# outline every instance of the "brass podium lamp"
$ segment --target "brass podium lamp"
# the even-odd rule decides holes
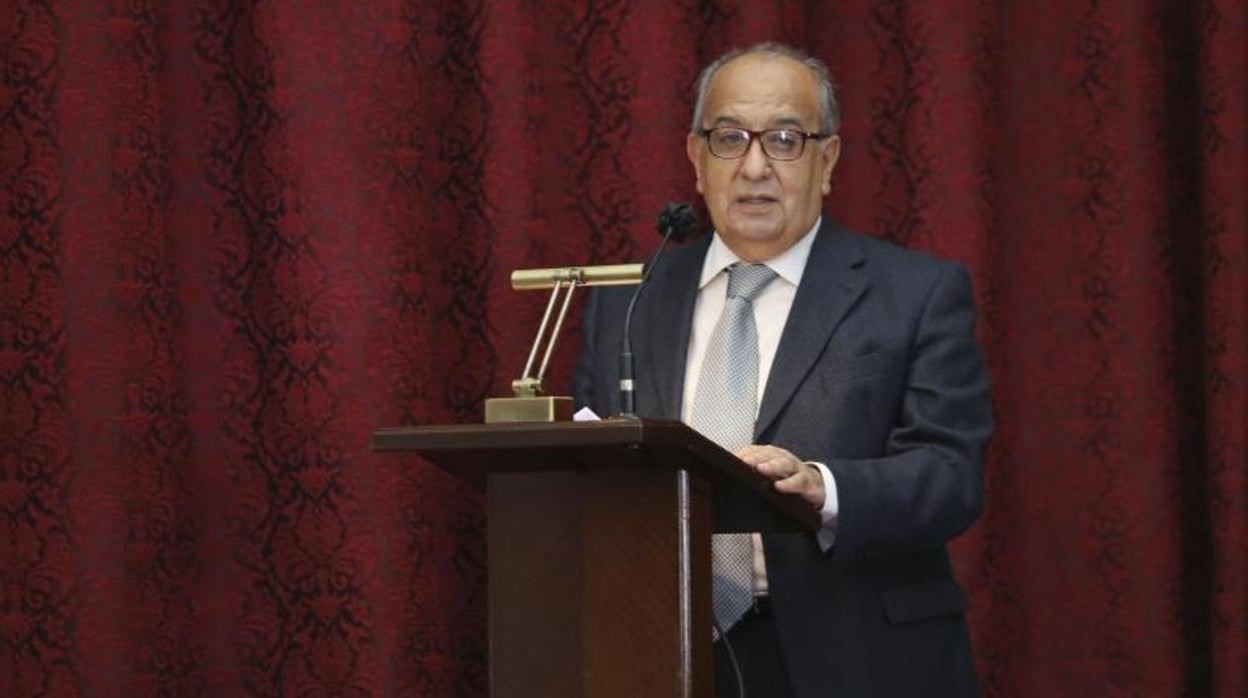
[[[543,396],[542,382],[564,321],[575,289],[580,286],[631,285],[641,283],[644,267],[643,263],[630,264],[518,270],[511,274],[512,287],[516,290],[552,289],[546,308],[521,376],[512,382],[514,397],[489,398],[485,402],[485,423],[514,422],[546,422],[571,420],[574,400],[568,396]],[[555,307],[563,296],[557,318],[547,337],[547,331]],[[540,366],[534,375],[534,363],[544,342],[545,346]]]

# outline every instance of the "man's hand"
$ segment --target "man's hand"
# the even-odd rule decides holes
[[[784,449],[768,445],[750,445],[739,450],[736,455],[755,470],[774,481],[774,487],[778,492],[798,494],[817,510],[822,509],[826,496],[823,479],[818,469],[812,465],[803,461]]]

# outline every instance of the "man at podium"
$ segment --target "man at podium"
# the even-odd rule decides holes
[[[715,643],[718,695],[738,696],[738,676],[748,696],[966,696],[979,694],[965,620],[965,596],[953,577],[944,544],[970,526],[982,510],[982,462],[992,428],[988,376],[974,336],[975,312],[969,276],[962,266],[846,230],[824,215],[821,207],[840,153],[839,111],[828,70],[822,62],[786,45],[764,44],[721,56],[702,72],[687,150],[715,232],[670,253],[658,263],[634,314],[637,413],[643,417],[680,418],[773,480],[777,491],[800,494],[823,517],[818,534],[717,535],[713,547],[714,611],[722,634]],[[618,413],[618,367],[626,291],[607,289],[590,297],[574,387],[576,402],[603,414]]]

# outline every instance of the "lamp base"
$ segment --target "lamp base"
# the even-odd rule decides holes
[[[542,422],[571,421],[573,414],[573,398],[565,396],[541,396],[531,397],[489,398],[485,401],[484,423],[523,422]]]

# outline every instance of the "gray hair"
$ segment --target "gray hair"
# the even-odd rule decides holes
[[[820,124],[820,132],[833,134],[838,132],[840,124],[840,112],[830,71],[824,62],[801,50],[778,42],[762,42],[745,49],[733,49],[718,57],[702,71],[697,81],[697,93],[691,128],[691,133],[697,133],[703,128],[702,124],[707,96],[711,82],[720,69],[733,60],[746,55],[759,54],[774,57],[785,57],[797,61],[811,71],[819,86],[821,107]]]

